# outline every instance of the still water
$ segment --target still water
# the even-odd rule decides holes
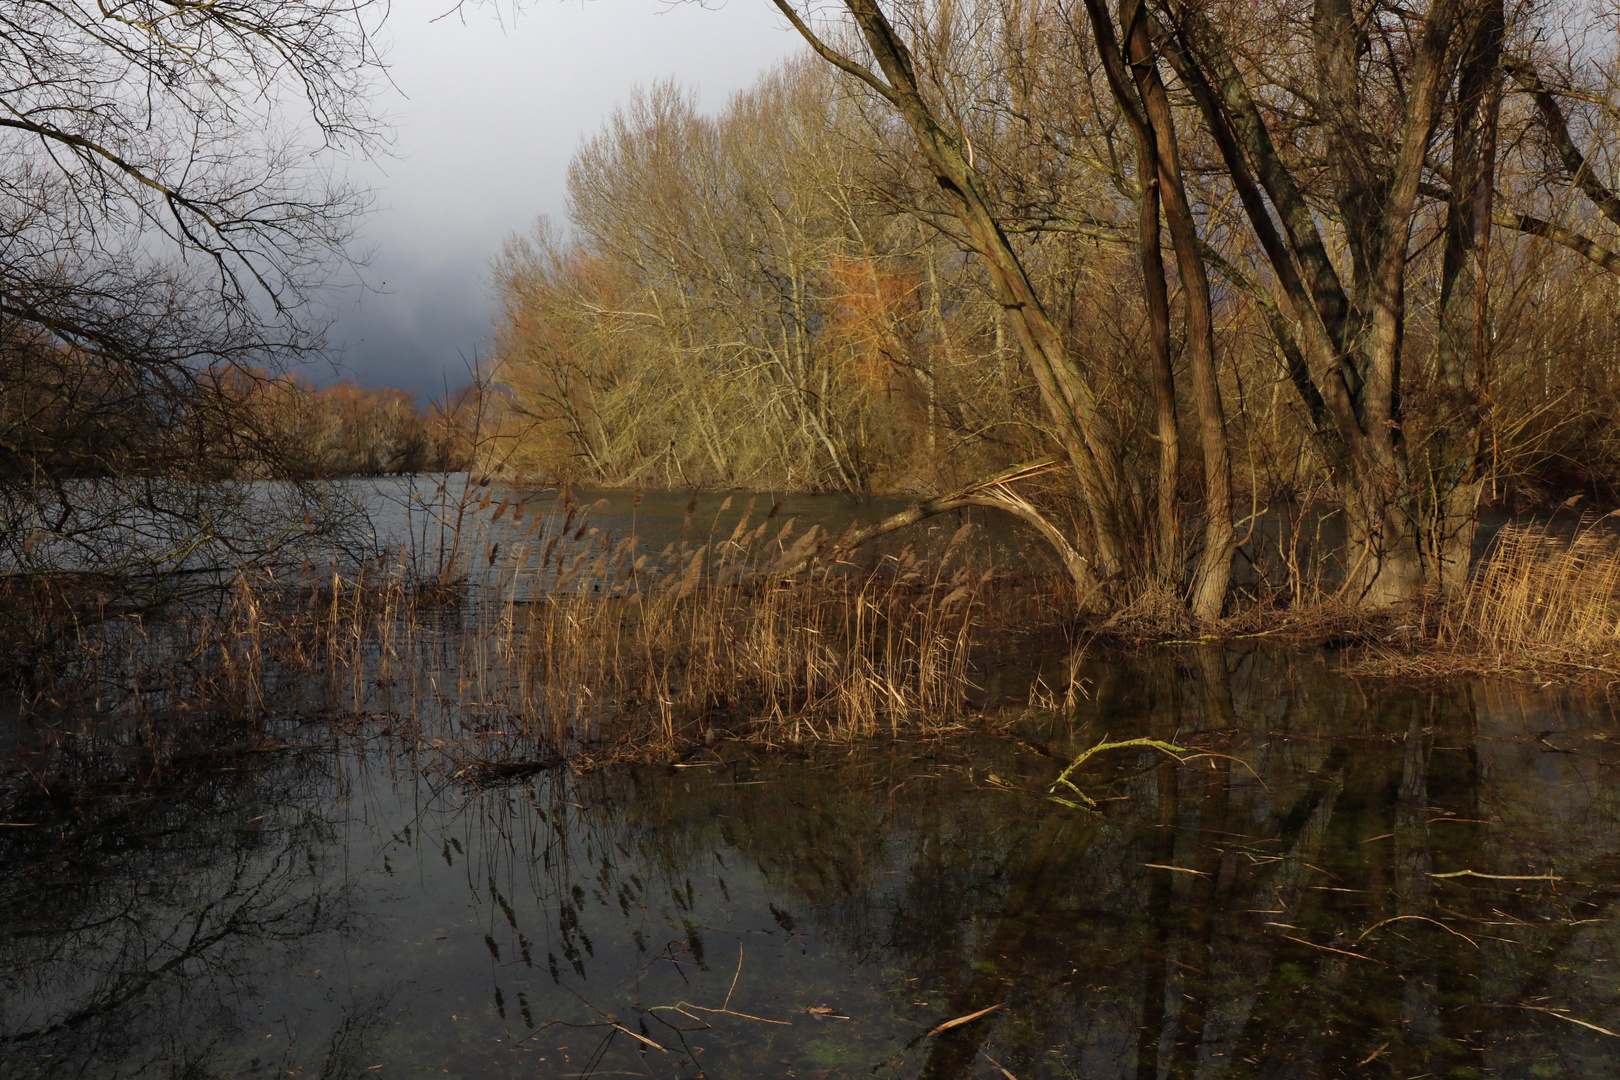
[[[1417,687],[1341,675],[1321,653],[1213,649],[1092,658],[1086,699],[1071,717],[1032,713],[1006,734],[941,745],[891,744],[810,756],[757,753],[724,743],[675,767],[616,768],[578,777],[552,773],[485,790],[448,781],[428,749],[312,725],[281,733],[286,749],[202,762],[155,785],[14,801],[0,835],[0,1077],[1088,1077],[1605,1077],[1620,1074],[1617,902],[1620,898],[1620,726],[1606,698],[1472,681]],[[1119,751],[1081,779],[1101,813],[1077,812],[1042,797],[1065,757],[1105,737],[1151,735],[1223,754],[1180,765]]]

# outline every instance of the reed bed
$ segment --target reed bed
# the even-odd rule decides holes
[[[1510,525],[1501,531],[1465,589],[1441,608],[1435,636],[1442,650],[1472,652],[1506,670],[1554,664],[1620,673],[1620,540],[1607,519],[1583,523],[1573,534],[1556,531],[1546,524]]]
[[[543,518],[493,528],[487,512],[456,538],[457,562],[415,557],[408,548],[349,564],[307,565],[289,579],[242,574],[206,602],[99,625],[70,662],[39,672],[25,705],[40,761],[70,749],[76,764],[53,780],[78,785],[94,775],[147,770],[223,746],[271,746],[311,740],[292,733],[313,718],[438,751],[457,771],[486,776],[615,757],[679,758],[729,737],[774,746],[946,731],[974,716],[974,654],[988,635],[1050,602],[1043,583],[1004,577],[971,565],[964,554],[969,525],[925,559],[908,548],[861,565],[816,563],[812,556],[829,545],[826,533],[748,511],[725,533],[715,524],[655,553],[643,553],[636,537],[616,539],[589,526],[588,509],[569,504]]]
[[[344,732],[428,754],[445,774],[480,783],[566,763],[575,767],[628,758],[680,761],[730,738],[770,747],[954,732],[1006,704],[1065,714],[1081,692],[1075,658],[1048,683],[1034,677],[1082,627],[1064,622],[1069,606],[1055,581],[1030,572],[993,574],[968,559],[968,527],[923,556],[908,548],[856,564],[816,562],[832,545],[822,531],[746,510],[733,528],[687,522],[682,540],[654,553],[590,527],[589,510],[565,499],[542,517],[463,515],[453,560],[408,549],[286,574],[244,574],[189,603],[85,626],[72,657],[38,668],[21,703],[20,774],[43,790],[150,780],[193,760],[327,742]],[[1350,670],[1411,677],[1488,673],[1537,678],[1620,679],[1620,537],[1609,523],[1592,522],[1572,533],[1537,524],[1505,527],[1465,588],[1427,608],[1372,618],[1326,602],[1300,610],[1238,613],[1225,627],[1229,637],[1277,637],[1355,645]],[[1129,638],[1129,627],[1091,629]]]
[[[368,710],[408,719],[412,729],[500,737],[488,759],[512,755],[516,739],[564,757],[595,746],[669,751],[729,734],[769,743],[865,738],[956,723],[963,716],[971,684],[969,660],[993,575],[943,560],[924,566],[908,550],[863,570],[824,566],[789,574],[822,540],[814,528],[794,537],[794,524],[765,521],[750,529],[747,513],[728,536],[671,546],[654,556],[639,554],[636,540],[576,533],[586,546],[566,560],[545,541],[536,560],[522,543],[488,560],[481,583],[466,602],[443,614],[454,626],[434,626],[415,611],[379,610],[366,621],[364,601],[333,597],[333,606],[351,605],[342,642],[329,636],[328,653],[342,653],[328,673],[344,685],[330,688],[359,714]],[[387,580],[383,589],[407,599],[409,592]]]

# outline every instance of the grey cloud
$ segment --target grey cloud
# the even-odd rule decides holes
[[[430,21],[450,6],[443,0],[406,0],[396,3],[389,23],[391,76],[402,95],[385,86],[383,106],[397,121],[398,157],[352,168],[349,175],[375,189],[380,206],[361,229],[360,247],[372,258],[364,277],[382,294],[344,296],[334,303],[333,343],[342,346],[339,372],[310,370],[322,383],[348,376],[365,385],[392,384],[433,396],[466,379],[464,360],[488,344],[493,308],[487,289],[488,266],[506,235],[528,231],[539,213],[564,218],[566,165],[581,137],[593,133],[633,86],[668,77],[699,85],[705,107],[716,107],[798,44],[766,0],[733,0],[719,8],[657,0],[608,0],[534,4],[503,23],[492,7],[469,6],[464,20]]]

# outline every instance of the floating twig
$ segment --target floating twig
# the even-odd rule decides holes
[[[1387,1040],[1375,1050],[1366,1058],[1357,1063],[1359,1067],[1363,1067],[1369,1064],[1381,1055],[1391,1043]]]
[[[988,1007],[956,1018],[945,1022],[928,1031],[924,1037],[932,1037],[951,1029],[970,1022],[1002,1007],[1002,1002]]]
[[[1479,872],[1469,869],[1442,873],[1430,873],[1430,877],[1436,879],[1448,879],[1468,877],[1491,880],[1524,881],[1563,881],[1562,877],[1554,875],[1550,872],[1537,875],[1504,875]]]
[[[1589,1029],[1611,1037],[1620,1038],[1620,1033],[1566,1014],[1562,1012],[1551,1008],[1516,1004],[1506,1005],[1489,1005],[1490,1008],[1513,1008],[1544,1013],[1566,1021]]]
[[[994,1059],[985,1051],[981,1047],[980,1054],[1008,1080],[1018,1080],[1018,1078]]]
[[[1354,958],[1386,967],[1391,966],[1373,957],[1345,950],[1319,944],[1291,935],[1279,935],[1288,940],[1322,951],[1329,952]]]
[[[739,960],[734,977],[722,1006],[718,1008],[705,1007],[682,1001],[673,1006],[654,1006],[653,1009],[668,1009],[679,1012],[701,1023],[705,1022],[685,1010],[694,1009],[704,1012],[727,1015],[755,1021],[784,1026],[792,1026],[791,1022],[764,1018],[731,1010],[729,1004],[739,979],[744,957],[744,948],[739,942]]]

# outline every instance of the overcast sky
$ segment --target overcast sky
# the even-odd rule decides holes
[[[466,380],[466,364],[486,350],[493,312],[488,289],[488,264],[507,234],[527,231],[542,212],[563,221],[566,164],[582,137],[593,133],[633,86],[672,76],[699,88],[703,107],[712,110],[799,44],[768,0],[667,4],[659,0],[528,0],[515,20],[509,9],[469,4],[465,14],[434,21],[454,0],[396,0],[385,31],[394,88],[384,86],[381,104],[396,123],[396,157],[350,168],[351,175],[372,187],[380,205],[362,227],[360,248],[371,260],[365,276],[377,292],[355,292],[339,301],[331,341],[342,348],[340,372],[310,371],[323,384],[347,375],[363,385],[396,385],[431,397]]]

